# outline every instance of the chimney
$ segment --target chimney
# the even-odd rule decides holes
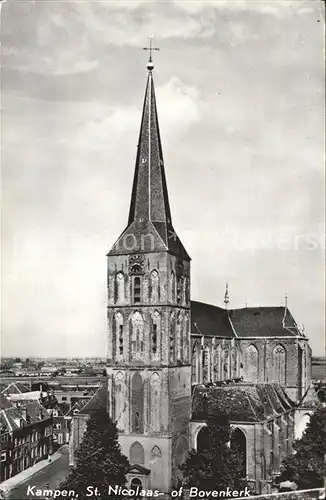
[[[25,406],[21,408],[22,417],[26,422],[27,420],[27,406],[26,408]]]

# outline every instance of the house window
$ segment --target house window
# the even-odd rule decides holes
[[[62,401],[67,401],[67,397],[65,396],[63,396],[62,399]]]
[[[140,303],[141,301],[141,281],[140,277],[136,276],[138,277],[134,277],[133,282],[133,300],[135,304]]]

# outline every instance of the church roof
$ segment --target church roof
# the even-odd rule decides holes
[[[213,305],[195,301],[191,301],[191,318],[192,326],[191,333],[225,337],[235,337],[232,327],[228,318],[227,310]]]
[[[145,94],[134,176],[128,223],[127,227],[108,254],[125,254],[154,251],[168,251],[184,259],[190,259],[173,227],[172,222],[165,175],[163,155],[158,120],[155,92],[152,70],[149,70]]]
[[[301,334],[292,315],[288,309],[283,306],[269,307],[254,307],[230,310],[229,313],[231,321],[236,332],[239,337],[251,337],[260,336],[264,337],[283,336],[301,336]]]
[[[227,310],[216,306],[192,300],[191,305],[192,329],[190,333],[216,336],[229,338],[234,337],[244,338],[249,337],[301,336],[302,335],[292,315],[288,309],[282,306],[258,307],[250,307],[239,309],[231,309]]]
[[[204,386],[197,386],[194,393],[192,407],[192,420],[207,420],[208,410],[218,409],[220,411],[224,411],[228,414],[230,422],[259,422],[273,418],[281,415],[295,407],[295,403],[290,400],[283,389],[279,384],[256,384],[234,383],[233,384],[216,386],[208,388]]]

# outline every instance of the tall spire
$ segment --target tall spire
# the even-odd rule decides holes
[[[168,196],[159,126],[153,77],[153,69],[152,50],[159,50],[153,46],[150,39],[150,46],[144,50],[149,50],[149,60],[147,66],[148,74],[144,100],[138,145],[128,222],[128,226],[109,253],[118,253],[134,251],[161,251],[165,249],[178,256],[186,259],[190,259],[187,253],[173,228]],[[150,248],[142,249],[142,243],[146,235],[151,242]]]
[[[141,220],[150,220],[154,222],[160,222],[171,223],[171,217],[165,176],[162,149],[157,114],[156,100],[152,70],[152,66],[150,66],[146,87],[138,146],[133,186],[129,216],[129,224],[134,221]]]

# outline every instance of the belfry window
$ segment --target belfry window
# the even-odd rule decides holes
[[[155,353],[157,352],[157,324],[153,324],[152,342],[152,352]]]
[[[181,304],[182,303],[183,287],[183,281],[182,277],[178,277],[177,280],[177,304]]]
[[[141,302],[141,281],[140,277],[136,276],[138,277],[134,277],[133,284],[133,295],[134,303],[136,304]]]
[[[123,354],[123,325],[120,325],[119,328],[119,353],[122,354]]]

